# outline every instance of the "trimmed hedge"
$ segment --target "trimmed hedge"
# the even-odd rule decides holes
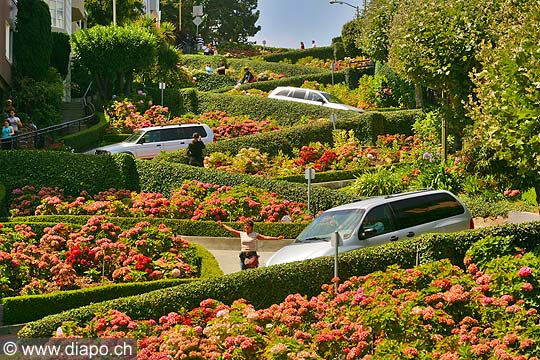
[[[322,84],[332,84],[332,72],[326,72],[326,73],[289,77],[273,80],[255,82],[242,84],[240,90],[257,89],[268,92],[279,86],[286,86],[301,87],[305,81],[315,81]],[[357,89],[359,79],[364,75],[373,75],[373,68],[361,69],[349,68],[343,70],[334,72],[333,79],[333,84],[345,83],[349,89]],[[231,87],[214,90],[217,92],[224,92],[230,90]]]
[[[240,149],[254,147],[273,157],[280,151],[291,156],[293,148],[299,148],[312,142],[318,141],[332,145],[333,141],[333,126],[330,121],[320,121],[312,124],[299,125],[277,131],[267,132],[213,142],[206,145],[205,154],[216,152],[228,153],[234,155],[238,153]],[[355,113],[343,112],[339,113],[336,123],[336,129],[353,130],[357,139],[366,144],[375,144],[378,135],[393,134],[399,134],[412,135],[412,126],[416,119],[424,116],[423,110],[405,110],[392,112],[373,112]],[[160,160],[188,164],[188,159],[185,149],[157,155],[156,160]]]
[[[212,298],[228,304],[242,297],[257,308],[264,308],[283,301],[289,294],[298,293],[310,297],[321,293],[321,285],[330,283],[333,276],[334,259],[330,256],[306,261],[284,264],[239,272],[178,287],[174,287],[127,298],[123,298],[83,307],[47,317],[27,325],[17,333],[21,337],[47,337],[65,321],[85,322],[90,320],[98,310],[109,309],[116,309],[135,319],[157,318],[169,312],[195,308],[203,299]],[[498,227],[491,227],[470,231],[448,234],[427,234],[415,239],[406,240],[381,246],[362,249],[339,255],[339,275],[341,279],[368,274],[375,271],[384,270],[391,264],[398,264],[405,268],[414,266],[418,257],[422,263],[448,258],[455,264],[462,266],[465,253],[472,244],[488,235],[506,236],[514,235],[516,247],[531,248],[540,244],[540,223],[514,224]]]
[[[83,152],[91,149],[98,146],[101,140],[104,136],[105,132],[109,125],[105,118],[103,113],[95,113],[99,120],[98,123],[90,127],[79,132],[62,137],[61,140],[67,146],[75,150],[75,152]]]
[[[327,107],[305,104],[296,102],[271,99],[264,97],[221,94],[209,92],[198,92],[197,107],[193,113],[201,114],[207,112],[218,111],[224,111],[230,115],[247,115],[253,119],[265,119],[269,118],[274,119],[282,126],[291,126],[297,123],[304,117],[315,119],[323,117],[328,118],[332,113],[336,113],[341,117],[349,117],[356,113],[348,111],[332,109]]]
[[[244,59],[225,58],[221,56],[189,55],[183,55],[181,58],[181,65],[184,65],[191,69],[197,69],[204,70],[207,63],[210,63],[215,69],[220,59],[224,59],[228,68],[236,71],[239,79],[243,76],[243,67],[248,66],[254,75],[266,71],[270,71],[274,73],[283,74],[287,77],[327,72],[329,70],[306,66],[298,66],[290,64],[278,64],[274,62],[268,62]]]
[[[300,59],[307,57],[311,57],[325,60],[328,59],[334,59],[334,46],[327,46],[325,47],[321,47],[301,49],[284,52],[270,54],[263,56],[263,60],[267,62],[279,62],[285,60],[291,61],[294,64]]]
[[[183,236],[227,237],[231,234],[219,226],[213,221],[205,221],[201,220],[195,221],[180,219],[154,218],[116,217],[109,217],[108,220],[124,229],[133,226],[137,223],[142,221],[146,221],[154,225],[164,224],[174,233]],[[77,225],[81,226],[85,224],[91,216],[89,215],[42,215],[36,216],[15,217],[10,220],[9,224],[25,223],[31,226],[33,230],[39,237],[43,235],[45,227],[51,227],[59,223],[64,223]],[[272,236],[282,235],[286,238],[293,239],[303,230],[306,225],[305,223],[271,223],[255,222],[255,231]],[[228,222],[226,223],[236,228],[241,228],[242,224],[238,222]]]
[[[154,161],[136,161],[140,179],[141,191],[152,191],[159,192],[168,197],[174,189],[179,188],[184,180],[196,179],[200,181],[215,184],[232,186],[245,184],[278,193],[280,197],[293,201],[307,203],[307,186],[302,184],[296,184],[243,174],[236,174],[215,170],[196,167],[188,165]],[[340,205],[354,201],[357,197],[321,187],[312,187],[311,192],[311,198],[310,209],[313,214]]]
[[[133,158],[126,154],[119,154],[112,156],[101,156],[81,154],[66,152],[18,150],[0,151],[0,162],[2,169],[2,178],[8,194],[15,188],[20,188],[26,185],[31,185],[37,188],[46,187],[58,187],[64,189],[66,195],[78,195],[83,189],[92,194],[112,188],[138,190],[137,174]]]
[[[49,315],[76,308],[94,303],[128,296],[137,295],[156,290],[200,280],[198,279],[165,279],[167,280],[152,281],[136,283],[114,284],[75,290],[61,291],[50,294],[8,297],[2,299],[4,316],[2,325],[19,324],[37,320]]]

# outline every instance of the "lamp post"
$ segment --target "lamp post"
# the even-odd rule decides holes
[[[358,6],[353,5],[347,2],[338,0],[330,0],[329,3],[332,4],[338,4],[347,5],[355,9],[356,11],[356,18],[359,18],[360,16],[360,7]],[[363,10],[365,13],[366,7],[366,0],[364,0],[363,5],[364,6]]]

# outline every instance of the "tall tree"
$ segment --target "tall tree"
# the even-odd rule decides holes
[[[536,191],[537,203],[540,204],[540,56],[539,48],[540,30],[540,0],[528,0],[526,1],[510,1],[500,14],[507,19],[495,23],[494,32],[500,35],[496,41],[484,44],[480,53],[482,70],[474,73],[472,79],[476,87],[475,96],[470,99],[469,114],[474,121],[474,138],[473,145],[476,150],[481,149],[477,154],[485,154],[483,158],[474,157],[480,167],[496,174],[503,174],[505,179],[509,180],[509,185],[523,188],[534,187]]]
[[[196,34],[196,26],[193,22],[193,5],[199,5],[203,6],[203,21],[198,29],[203,38],[209,40],[213,38],[223,41],[245,42],[249,36],[253,36],[260,30],[260,26],[254,26],[259,17],[259,12],[257,9],[257,0],[202,0],[198,1],[190,0],[162,0],[160,8],[162,12],[162,20],[178,24],[178,4],[182,3],[182,9],[181,34],[180,39],[187,34],[193,39]]]
[[[16,30],[14,34],[14,44],[15,74],[19,77],[29,77],[36,80],[43,80],[47,77],[52,49],[51,20],[48,6],[43,0],[18,0],[17,6]]]
[[[357,20],[358,36],[356,39],[356,46],[361,49],[363,53],[368,55],[374,61],[386,63],[388,60],[388,51],[389,45],[388,34],[392,20],[398,5],[398,0],[371,0],[364,15]]]
[[[113,0],[85,0],[85,7],[88,13],[88,26],[91,27],[97,25],[110,25],[113,21]],[[144,13],[144,4],[142,0],[116,0],[116,9],[117,25],[122,25],[128,22],[136,19]]]
[[[75,58],[92,73],[102,100],[110,98],[114,90],[118,96],[130,94],[134,73],[145,69],[155,63],[158,44],[156,36],[143,27],[130,26],[126,27],[112,26],[96,26],[89,29],[76,32],[72,37],[72,45]]]

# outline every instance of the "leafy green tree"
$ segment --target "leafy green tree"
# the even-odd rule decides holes
[[[86,67],[93,75],[97,88],[102,100],[110,98],[114,90],[118,96],[130,94],[134,74],[156,63],[158,44],[156,36],[143,27],[131,26],[124,27],[114,26],[96,26],[89,29],[76,32],[72,37],[72,44],[74,55],[82,65]]]
[[[534,187],[536,191],[537,203],[540,204],[540,57],[538,38],[540,40],[540,0],[532,0],[527,2],[511,3],[502,12],[507,19],[498,23],[494,31],[499,34],[495,43],[485,43],[480,53],[481,69],[472,76],[472,81],[476,86],[475,97],[470,97],[469,114],[474,121],[473,137],[473,148],[482,148],[477,154],[485,154],[482,158],[473,159],[494,173],[501,174],[509,181],[509,185],[523,188]]]
[[[458,107],[472,90],[472,84],[468,75],[471,70],[479,64],[476,57],[480,44],[488,38],[487,26],[489,17],[488,4],[491,0],[410,0],[400,2],[388,33],[388,58],[390,66],[400,75],[414,82],[426,85],[440,93],[445,91],[445,101],[454,108]]]
[[[181,31],[183,35],[189,34],[192,39],[196,36],[196,27],[193,22],[192,9],[193,5],[199,5],[203,6],[204,15],[203,20],[198,29],[202,37],[208,42],[214,38],[222,42],[226,41],[239,42],[246,42],[248,37],[255,35],[260,30],[260,26],[254,26],[259,17],[259,12],[257,9],[257,0],[182,0],[182,14]],[[178,0],[162,0],[160,4],[160,8],[162,12],[162,19],[178,25]]]
[[[98,25],[110,25],[113,21],[113,0],[85,0],[85,7],[88,13],[88,26],[91,27]],[[144,14],[144,4],[142,0],[116,0],[116,9],[117,25],[122,25],[130,21],[132,21]]]
[[[68,72],[70,56],[71,49],[70,42],[70,37],[66,33],[52,32],[52,47],[50,63],[60,74],[62,77],[66,77]]]
[[[353,57],[365,54],[360,47],[358,47],[356,43],[358,38],[362,35],[362,29],[359,21],[355,19],[344,24],[342,28],[341,36],[346,56]]]
[[[399,0],[371,0],[364,15],[354,22],[356,23],[355,30],[356,37],[355,44],[362,52],[370,57],[373,61],[386,63],[388,60],[388,51],[389,45],[388,34],[392,20],[397,9]]]
[[[29,77],[36,80],[44,80],[47,76],[49,67],[52,48],[51,27],[51,20],[48,6],[43,0],[18,0],[17,6],[16,30],[14,34],[14,43],[15,75],[19,77]]]

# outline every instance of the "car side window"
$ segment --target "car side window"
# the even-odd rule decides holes
[[[380,205],[369,210],[364,217],[362,224],[362,231],[370,230],[374,230],[366,234],[367,237],[378,235],[390,232],[395,230],[392,212],[391,208],[387,205]]]
[[[295,89],[292,94],[294,98],[303,99],[305,99],[306,95],[306,90],[302,89]]]
[[[191,127],[186,127],[182,128],[184,133],[183,134],[183,138],[186,139],[191,139],[194,133],[196,132],[203,138],[207,137],[207,133],[204,127],[202,126],[193,126]]]
[[[315,101],[320,102],[324,102],[323,98],[318,94],[314,92],[308,92],[307,100]]]
[[[161,140],[160,130],[154,130],[146,132],[143,137],[144,139],[144,143],[150,143],[162,141]]]
[[[393,202],[391,205],[395,213],[397,225],[401,229],[411,227],[430,222],[462,214],[466,211],[459,201],[449,194],[445,193],[435,194],[404,199]]]
[[[285,89],[281,90],[274,95],[284,96],[288,96],[289,92],[289,90],[288,89]]]
[[[162,129],[161,132],[161,141],[172,141],[181,139],[180,134],[180,128],[171,128],[167,129]]]

